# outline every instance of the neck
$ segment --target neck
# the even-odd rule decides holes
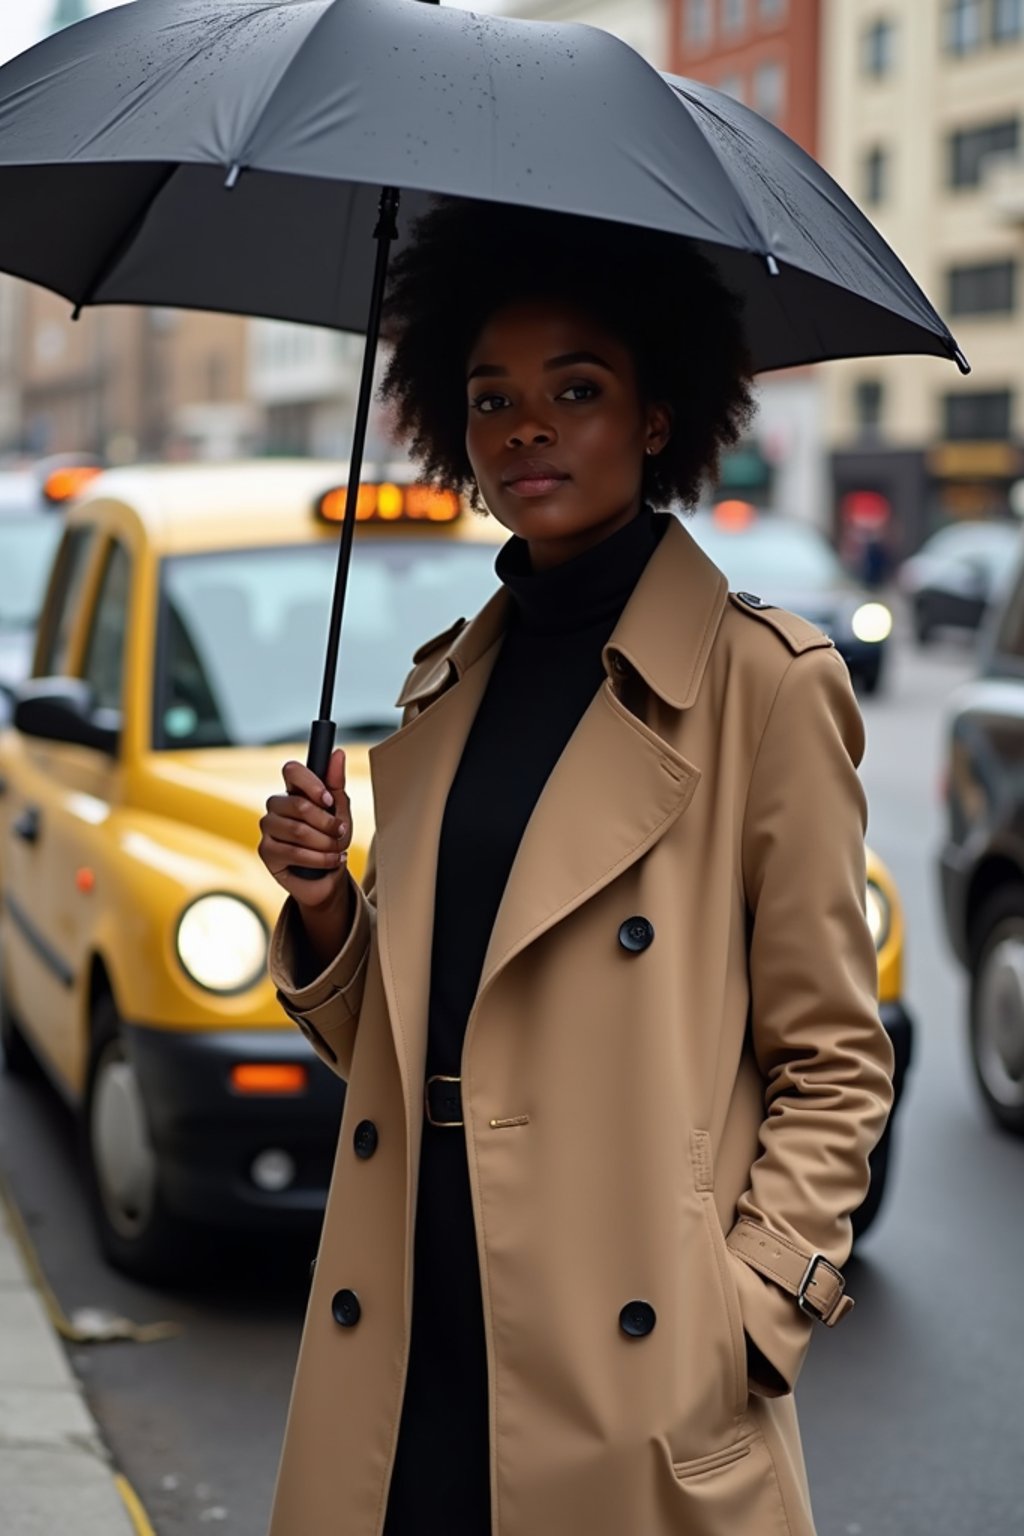
[[[562,564],[600,543],[625,526],[638,515],[641,503],[639,497],[627,507],[604,521],[570,535],[527,541],[531,570],[542,571]]]

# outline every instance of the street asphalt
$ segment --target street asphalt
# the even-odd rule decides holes
[[[891,1196],[847,1274],[858,1309],[841,1328],[818,1335],[797,1391],[820,1536],[1014,1536],[1024,1530],[1021,1394],[1024,1354],[1019,1304],[1024,1255],[1021,1197],[1024,1144],[994,1130],[975,1096],[965,1045],[963,978],[948,951],[940,923],[935,857],[941,836],[942,718],[949,694],[973,669],[971,645],[948,640],[921,654],[900,634],[887,691],[863,704],[870,738],[864,772],[871,808],[869,840],[897,877],[908,919],[906,999],[917,1023],[917,1056],[900,1120]],[[69,1358],[107,1446],[140,1495],[158,1536],[201,1536],[212,1528],[247,1536],[264,1535],[315,1239],[214,1247],[199,1281],[187,1292],[163,1293],[133,1284],[103,1266],[89,1232],[71,1117],[42,1080],[0,1083],[0,1161],[59,1303],[83,1335],[115,1314],[138,1323],[172,1320],[182,1331],[160,1341],[73,1344]],[[0,1529],[24,1536],[6,1520],[0,1470]],[[86,1533],[80,1522],[42,1528]]]

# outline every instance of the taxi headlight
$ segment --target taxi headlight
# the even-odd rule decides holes
[[[866,643],[879,643],[885,640],[892,631],[893,621],[891,611],[882,603],[870,602],[859,606],[852,616],[851,625],[854,636],[859,640]]]
[[[866,900],[866,913],[868,924],[875,942],[876,951],[881,951],[888,939],[891,927],[891,906],[887,897],[880,887],[870,880],[867,885]]]
[[[266,965],[268,945],[267,931],[262,919],[254,909],[239,898],[225,894],[211,894],[199,898],[186,908],[179,922],[176,938],[177,956],[187,975],[201,987],[222,994],[238,993],[249,989],[261,979]]]

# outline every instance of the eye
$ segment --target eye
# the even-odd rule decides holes
[[[503,404],[508,404],[507,397],[493,393],[476,396],[471,402],[471,408],[482,414],[491,414]]]
[[[590,381],[578,381],[569,385],[557,396],[558,400],[569,396],[573,403],[580,402],[597,397],[600,393],[598,386]]]

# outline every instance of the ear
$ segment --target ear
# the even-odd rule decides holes
[[[667,444],[671,436],[672,422],[671,408],[663,402],[654,402],[647,407],[646,420],[645,449],[648,455],[654,456],[661,452]]]

